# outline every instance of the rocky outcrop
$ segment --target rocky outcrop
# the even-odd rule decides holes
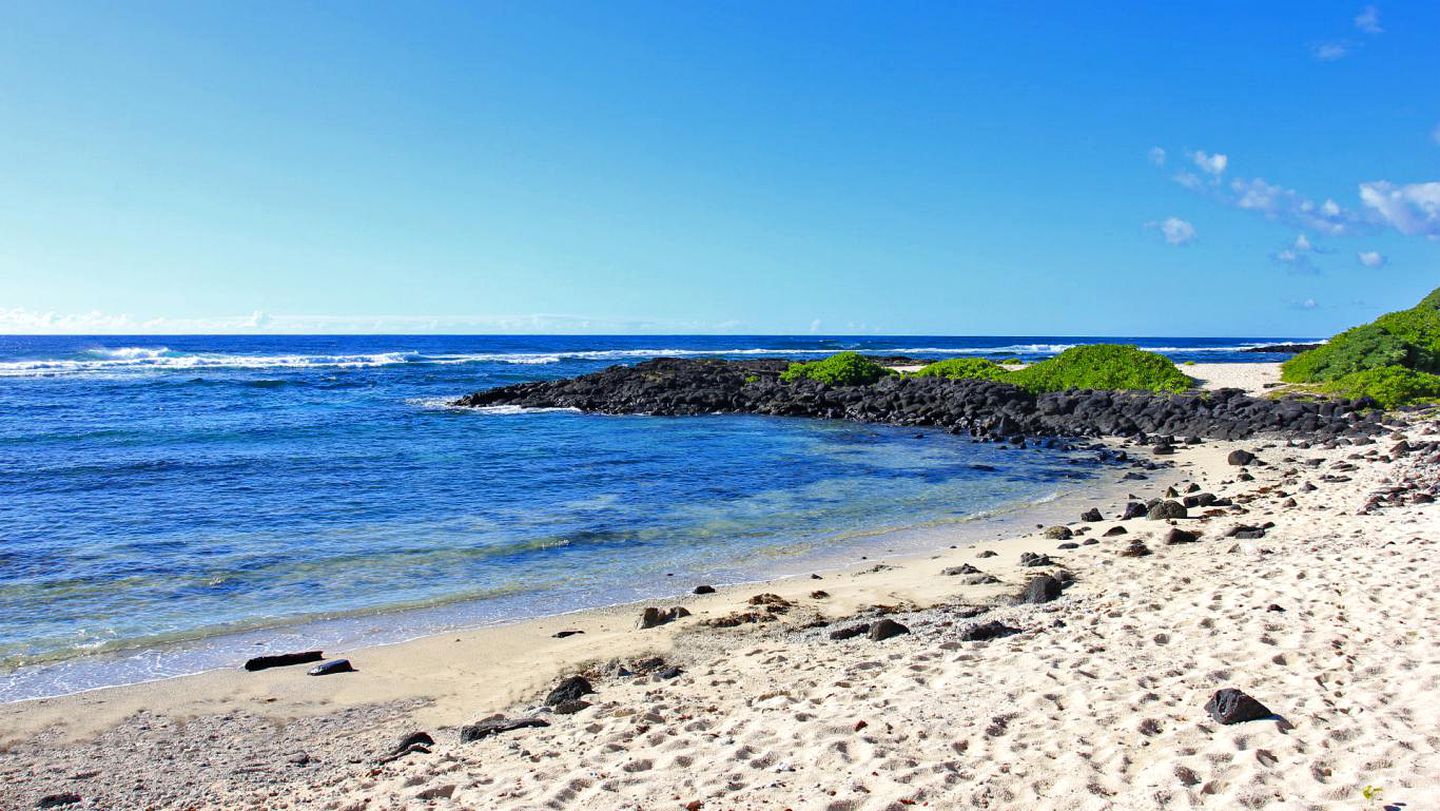
[[[739,413],[853,420],[911,426],[934,426],[983,438],[1126,436],[1148,434],[1237,439],[1268,433],[1305,435],[1312,440],[1370,436],[1380,432],[1371,401],[1254,398],[1234,389],[1185,394],[1156,394],[1145,392],[1077,391],[1036,394],[1007,383],[972,379],[955,380],[933,377],[890,377],[866,386],[831,386],[808,380],[786,383],[779,379],[787,361],[660,358],[631,366],[616,366],[578,378],[524,383],[470,394],[453,403],[461,407],[513,406],[543,408],[573,408],[588,412],[676,416],[718,413]]]

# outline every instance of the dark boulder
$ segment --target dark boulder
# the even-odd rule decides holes
[[[1272,717],[1274,713],[1262,703],[1240,690],[1232,688],[1218,690],[1207,703],[1204,708],[1216,722],[1227,725]]]
[[[1199,533],[1172,527],[1162,538],[1162,542],[1167,545],[1186,544],[1196,542],[1199,537]]]
[[[1062,584],[1058,579],[1049,575],[1040,575],[1029,581],[1020,597],[1020,602],[1027,604],[1039,604],[1051,602],[1061,596]]]
[[[1146,517],[1148,510],[1145,504],[1133,501],[1126,504],[1120,520],[1129,520]]]
[[[1082,513],[1079,519],[1083,522],[1095,523],[1104,520],[1102,515],[1098,508],[1090,508]]]
[[[1246,466],[1252,464],[1256,458],[1254,454],[1241,449],[1238,449],[1231,452],[1227,457],[1227,463],[1233,466]]]
[[[1156,504],[1148,510],[1147,516],[1148,520],[1161,520],[1187,518],[1188,513],[1186,507],[1179,502],[1172,500],[1164,500]]]
[[[868,633],[869,639],[873,641],[879,641],[910,633],[910,629],[906,626],[889,618],[883,618],[871,624]]]
[[[1128,531],[1125,527],[1117,525],[1106,530],[1103,534],[1104,537],[1111,537],[1128,534]]]
[[[870,624],[867,623],[839,629],[829,632],[829,639],[839,641],[861,636],[870,631]]]
[[[595,693],[593,686],[586,678],[577,675],[564,678],[547,696],[543,704],[550,706],[556,706],[564,701],[577,700],[586,695]]]
[[[1074,536],[1073,531],[1068,527],[1061,525],[1057,525],[1045,529],[1042,534],[1045,538],[1056,540],[1068,540]]]
[[[307,674],[311,676],[320,676],[344,673],[355,672],[355,668],[351,664],[349,660],[341,658],[324,662],[308,670]]]

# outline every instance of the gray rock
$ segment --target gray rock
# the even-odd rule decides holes
[[[1262,703],[1240,690],[1232,688],[1218,690],[1207,703],[1204,708],[1216,722],[1227,725],[1272,717],[1274,713]]]

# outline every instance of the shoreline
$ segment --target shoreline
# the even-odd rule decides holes
[[[781,563],[780,570],[733,582],[704,581],[720,591],[742,590],[819,574],[841,573],[880,558],[904,560],[932,554],[951,543],[974,545],[1000,536],[1018,526],[1039,521],[1051,523],[1093,501],[1111,499],[1122,490],[1143,482],[1114,480],[1134,468],[1105,464],[1096,475],[1056,484],[1067,489],[1039,499],[951,519],[928,517],[906,526],[870,529],[854,534],[868,539],[836,553],[832,551],[768,558]],[[56,661],[23,666],[3,676],[73,664],[104,669],[117,658],[143,657],[158,653],[169,654],[192,645],[226,643],[226,650],[251,638],[283,636],[289,643],[254,642],[250,656],[324,647],[328,658],[346,657],[356,660],[375,649],[396,647],[455,634],[483,634],[525,625],[540,625],[564,618],[625,611],[658,601],[677,604],[696,599],[688,590],[702,583],[698,580],[677,591],[558,611],[476,621],[393,638],[393,628],[352,629],[353,644],[322,644],[316,631],[336,624],[377,626],[426,613],[489,604],[465,598],[441,605],[370,612],[347,617],[278,622],[273,626],[88,655],[84,654]],[[230,657],[225,664],[141,680],[91,686],[67,692],[0,700],[0,715],[14,705],[63,699],[112,690],[123,690],[238,670],[244,658]],[[1090,461],[1091,450],[1079,449],[1065,452],[1075,461]]]
[[[0,709],[10,705],[163,682],[236,669],[248,656],[320,647],[337,656],[353,656],[377,647],[389,647],[455,633],[469,633],[590,612],[626,608],[657,600],[679,601],[689,598],[688,589],[701,582],[697,580],[679,592],[654,592],[614,602],[579,606],[558,611],[535,609],[517,615],[457,620],[447,625],[442,616],[474,614],[470,609],[495,609],[505,598],[482,600],[462,598],[431,605],[367,611],[345,616],[326,616],[287,621],[184,639],[132,645],[115,650],[81,654],[23,665],[0,675],[0,680],[33,677],[44,684],[57,681],[44,671],[65,671],[63,680],[72,681],[71,667],[82,675],[115,669],[117,664],[135,663],[121,672],[131,672],[157,656],[172,657],[197,652],[209,664],[192,670],[105,684],[91,684],[68,691],[1,699]],[[925,554],[942,541],[977,542],[1010,526],[1056,517],[1071,504],[1091,500],[1125,485],[1108,480],[1130,468],[1104,462],[1099,472],[1088,478],[1068,479],[1055,484],[1064,490],[1043,497],[959,517],[916,516],[913,524],[857,530],[847,536],[844,550],[813,550],[793,555],[766,557],[770,564],[751,573],[754,577],[723,583],[728,588],[742,588],[810,574],[842,571],[873,555],[910,556]],[[1090,462],[1091,451],[1079,449],[1063,452],[1073,462]],[[412,626],[410,622],[431,616],[430,625]],[[205,653],[217,645],[222,652]]]
[[[1219,516],[1178,521],[1203,533],[1197,544],[1161,545],[1162,520],[1117,522],[1108,502],[1084,541],[1119,523],[1130,532],[1069,550],[1035,532],[927,554],[870,560],[833,574],[733,586],[681,601],[694,615],[658,629],[635,630],[635,606],[614,607],[355,652],[356,673],[312,679],[299,667],[247,673],[223,672],[0,707],[5,722],[0,797],[22,807],[67,786],[107,807],[397,807],[422,797],[443,807],[671,807],[694,799],[729,807],[885,807],[892,802],[1019,804],[1048,808],[1145,808],[1160,791],[1179,807],[1234,807],[1266,800],[1315,807],[1353,798],[1364,781],[1385,787],[1387,801],[1440,800],[1426,769],[1440,758],[1420,730],[1440,716],[1424,696],[1437,679],[1425,646],[1397,656],[1393,640],[1347,631],[1351,613],[1382,631],[1430,622],[1435,600],[1415,587],[1331,606],[1329,584],[1361,595],[1370,581],[1394,583],[1406,560],[1435,559],[1433,542],[1412,536],[1440,518],[1435,504],[1415,504],[1368,515],[1363,499],[1392,475],[1434,476],[1433,466],[1404,470],[1405,459],[1357,467],[1347,456],[1390,446],[1295,449],[1266,441],[1180,447],[1173,467],[1133,486],[1140,496],[1191,481],[1238,501]],[[1286,718],[1227,728],[1208,722],[1200,705],[1220,685],[1247,689]],[[1054,603],[1018,607],[1009,600],[1037,570],[1015,564],[1022,551],[1053,556],[1077,581]],[[573,717],[546,712],[539,702],[559,678],[578,671],[592,680],[598,693]],[[538,712],[551,726],[458,744],[458,727],[497,712],[514,717]],[[829,640],[827,632],[876,615],[875,606],[913,631],[885,642]],[[150,774],[143,790],[102,785],[100,776],[155,758],[156,745],[171,753],[176,776]],[[762,589],[796,605],[769,622],[714,629],[704,621],[755,610],[748,599]],[[1017,627],[1020,634],[984,643],[956,641],[955,630],[989,617]],[[376,766],[399,737],[422,728],[434,737],[431,749]],[[963,585],[940,571],[969,563],[1001,579],[1001,584]],[[1244,482],[1224,457],[1246,447],[1268,462]],[[681,670],[675,678],[616,669],[656,655]],[[1235,522],[1277,524],[1259,541],[1220,537]],[[1116,554],[1133,538],[1143,538],[1152,555],[1132,558]],[[1358,701],[1384,722],[1334,712]],[[1093,752],[1085,763],[1049,750],[1058,745]],[[1364,650],[1338,658],[1328,650],[1332,639]],[[684,768],[691,762],[716,762],[714,774]],[[1304,578],[1279,577],[1293,559]],[[1284,457],[1321,460],[1312,471]],[[204,740],[222,734],[224,753]],[[557,641],[557,630],[586,631]],[[932,770],[913,760],[939,757]]]

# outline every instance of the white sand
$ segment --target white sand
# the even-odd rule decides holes
[[[1229,443],[1181,448],[1175,469],[1135,486],[1139,497],[1192,480],[1238,504],[1214,517],[1180,522],[1205,534],[1198,544],[1161,546],[1165,522],[1128,521],[1129,534],[1070,551],[1036,535],[885,563],[896,568],[750,586],[683,601],[697,616],[657,629],[633,630],[634,606],[348,653],[361,673],[309,679],[299,667],[254,674],[229,672],[0,707],[0,807],[31,808],[41,795],[70,790],[103,808],[635,808],[779,809],[1000,808],[1117,809],[1261,807],[1363,809],[1366,784],[1408,809],[1440,807],[1440,643],[1434,632],[1440,601],[1428,580],[1440,562],[1440,510],[1434,503],[1355,514],[1385,477],[1436,475],[1400,462],[1361,462],[1358,471],[1336,470],[1351,453],[1389,448],[1381,446],[1320,451],[1247,444],[1269,463],[1245,483],[1223,462]],[[597,690],[592,706],[573,715],[542,714],[553,724],[461,745],[457,727],[495,713],[530,714],[558,677],[586,669]],[[892,615],[913,633],[881,642],[828,639],[834,628],[799,629],[817,617],[845,618],[879,604],[922,608]],[[1037,571],[1016,566],[1021,551],[1047,551],[1078,577],[1059,602],[1011,607],[1006,599]],[[1240,687],[1284,717],[1225,727],[1210,721],[1202,707],[1216,688]],[[800,604],[773,623],[702,629],[699,621],[746,609],[745,597],[773,591]],[[992,606],[977,621],[999,619],[1023,631],[988,643],[958,641],[968,605]],[[655,654],[684,669],[679,678],[619,677],[606,660]],[[376,757],[412,729],[427,729],[437,740],[434,750],[377,766]],[[966,562],[1003,579],[1001,586],[966,586],[939,571]],[[1222,539],[1226,527],[1271,520],[1278,525],[1256,541]],[[1139,536],[1155,554],[1133,559],[1116,553]],[[587,631],[564,641],[549,638],[560,627]],[[1116,522],[1105,520],[1083,537],[1096,537]]]

